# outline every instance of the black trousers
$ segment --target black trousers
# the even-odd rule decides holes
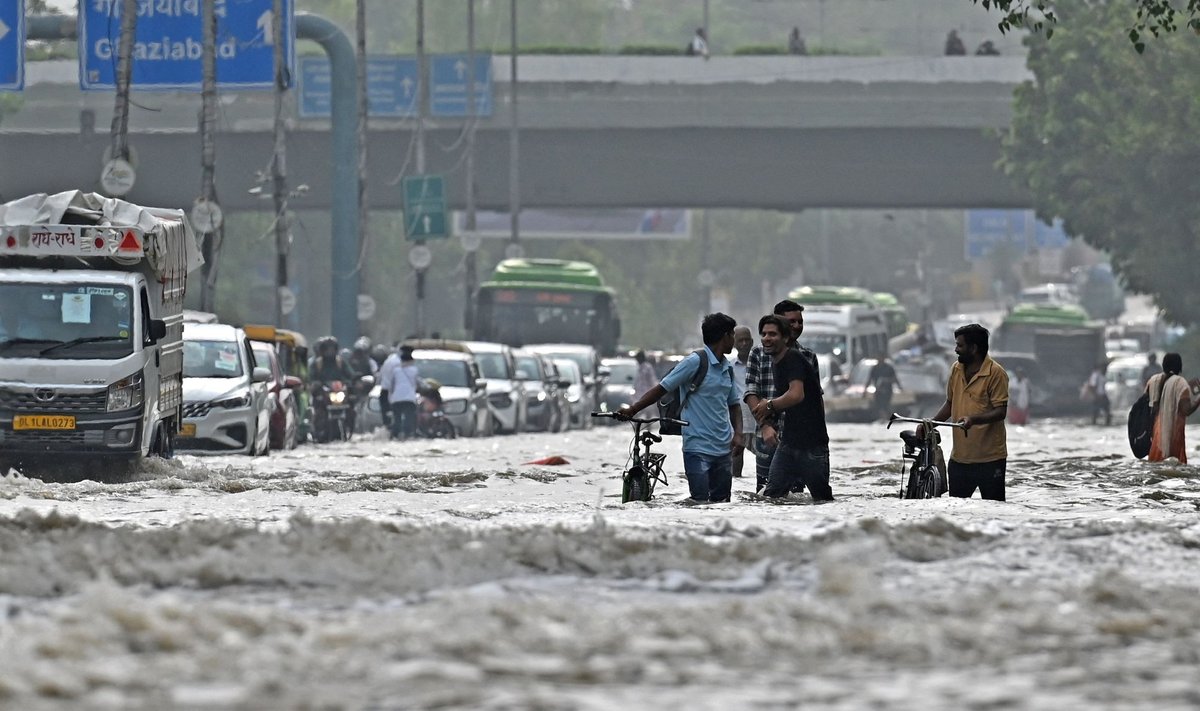
[[[978,487],[982,499],[1005,501],[1005,487],[1006,459],[980,463],[960,463],[951,459],[948,463],[949,493],[950,497],[970,498]]]
[[[411,437],[416,433],[417,415],[417,406],[415,402],[408,401],[390,402],[390,407],[392,414],[390,429],[393,438],[404,437]]]

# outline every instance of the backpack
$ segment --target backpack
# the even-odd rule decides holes
[[[1139,459],[1146,457],[1150,452],[1153,428],[1158,412],[1158,407],[1150,407],[1149,388],[1134,402],[1130,410],[1127,423],[1128,437],[1131,450],[1135,457]],[[1161,395],[1168,380],[1173,376],[1167,375],[1160,384],[1158,402],[1161,402]]]
[[[688,397],[698,389],[706,376],[709,364],[705,349],[699,349],[692,352],[700,358],[700,366],[687,385],[682,397],[680,399],[678,389],[668,392],[658,403],[659,417],[682,420],[682,409]],[[682,427],[678,424],[663,422],[660,426],[659,434],[663,435],[682,436]]]

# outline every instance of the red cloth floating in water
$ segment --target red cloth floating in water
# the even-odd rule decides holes
[[[566,459],[561,456],[555,455],[545,458],[526,462],[527,465],[564,465],[569,463]]]

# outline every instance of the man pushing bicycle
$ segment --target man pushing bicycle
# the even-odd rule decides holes
[[[730,500],[732,487],[731,452],[734,447],[742,446],[742,427],[740,401],[740,389],[734,381],[732,365],[726,357],[733,349],[736,320],[722,312],[704,316],[701,327],[705,348],[687,356],[653,388],[632,404],[624,406],[616,413],[619,418],[628,419],[673,391],[682,403],[682,419],[691,423],[682,430],[684,465],[692,500],[702,502],[721,502]],[[702,367],[701,357],[705,358],[706,371],[702,379],[692,387],[692,381]]]

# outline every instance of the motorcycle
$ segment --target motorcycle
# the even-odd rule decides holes
[[[323,443],[335,440],[349,440],[353,433],[356,420],[355,403],[356,397],[352,389],[344,382],[339,380],[328,383],[314,383],[312,403],[314,412],[313,419],[313,435],[316,442]]]

